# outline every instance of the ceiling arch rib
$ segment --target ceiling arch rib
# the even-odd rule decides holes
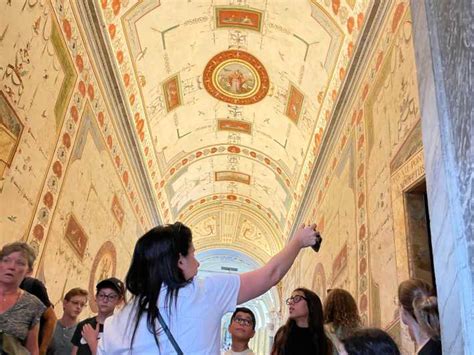
[[[265,218],[264,222],[268,224],[273,236],[278,236],[278,240],[283,240],[286,238],[283,234],[284,223],[278,220],[271,209],[269,209],[262,205],[257,201],[246,196],[231,193],[217,194],[218,193],[202,197],[198,200],[192,201],[182,208],[178,218],[179,220],[184,221],[189,220],[191,215],[203,213],[217,206],[222,209],[229,208],[235,208],[247,209],[254,212],[255,218]],[[255,210],[259,210],[259,214],[255,214]]]
[[[114,6],[103,0],[101,10],[108,33],[108,38],[134,120],[139,143],[158,199],[157,207],[166,222],[183,214],[183,208],[194,204],[204,217],[213,204],[204,203],[199,206],[195,203],[213,193],[223,196],[238,193],[265,206],[279,222],[285,236],[291,228],[317,155],[319,144],[343,79],[369,4],[368,0],[343,3],[334,0],[308,1],[300,0],[285,7],[276,2],[257,0],[233,7],[229,1],[192,2],[182,1],[131,1]],[[194,180],[191,192],[185,184],[178,183],[180,171],[185,171],[187,179]],[[267,213],[256,207],[251,214],[265,218]],[[259,189],[271,191],[265,197]],[[283,190],[287,196],[273,192]],[[233,174],[235,181],[228,181]],[[209,178],[201,179],[207,173]]]
[[[183,221],[193,229],[195,248],[201,251],[222,248],[238,251],[247,255],[262,265],[266,263],[271,257],[281,249],[283,242],[281,236],[268,220],[262,216],[255,213],[251,207],[241,204],[235,204],[228,200],[214,200],[214,204],[209,206],[205,209],[197,209],[190,213],[185,215]]]

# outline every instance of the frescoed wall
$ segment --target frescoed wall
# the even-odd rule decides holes
[[[404,202],[404,191],[424,178],[418,95],[410,13],[406,3],[399,3],[394,5],[373,50],[375,54],[365,70],[353,102],[342,117],[340,134],[327,144],[331,147],[316,179],[310,206],[304,213],[303,221],[316,220],[324,238],[320,253],[316,255],[312,250],[304,251],[304,255],[283,282],[283,298],[287,297],[295,287],[304,286],[318,291],[323,300],[328,289],[338,287],[347,289],[355,296],[365,324],[385,328],[398,339],[405,353],[413,351],[412,345],[398,319],[397,284],[411,275],[409,269],[407,232],[405,228],[407,210]]]
[[[1,3],[2,28],[0,66],[0,175],[0,245],[17,240],[24,240],[31,244],[38,252],[34,275],[46,283],[52,303],[58,304],[68,289],[80,286],[94,293],[96,283],[102,278],[114,275],[123,278],[135,241],[150,226],[143,211],[141,198],[135,186],[134,175],[130,169],[106,107],[84,44],[75,24],[71,8],[61,2],[25,2],[15,1]],[[97,310],[91,298],[86,314]],[[20,18],[23,20],[3,22],[4,18]],[[55,308],[60,315],[62,306]]]
[[[329,288],[345,288],[354,295],[365,324],[389,329],[407,354],[414,349],[398,319],[396,293],[398,283],[412,275],[407,214],[417,214],[423,201],[406,207],[405,192],[424,179],[420,118],[410,12],[407,1],[391,1],[379,31],[369,42],[357,44],[372,2],[365,0],[311,0],[286,9],[267,1],[220,1],[204,6],[198,2],[100,1],[96,8],[111,62],[109,75],[119,79],[107,83],[98,64],[102,59],[90,34],[98,23],[88,23],[84,8],[86,2],[55,0],[47,1],[8,1],[0,4],[1,19],[21,17],[22,21],[0,22],[0,245],[22,238],[35,247],[39,255],[34,274],[45,282],[55,305],[69,288],[79,285],[93,292],[96,281],[109,275],[124,276],[135,240],[155,223],[146,206],[151,206],[163,223],[180,220],[192,226],[196,251],[208,253],[219,247],[243,254],[262,265],[283,247],[294,224],[316,221],[324,239],[320,253],[305,249],[275,292],[284,301],[298,285],[316,290],[323,300]],[[368,58],[356,69],[360,76],[349,76],[357,45],[367,48]],[[269,335],[278,329],[275,319],[286,320],[286,305],[272,311]],[[124,98],[118,110],[111,100],[110,84]],[[345,80],[351,80],[351,94],[338,106]],[[154,201],[148,201],[144,186],[150,185]],[[416,268],[426,272],[424,262],[416,260]],[[96,309],[91,299],[89,313]],[[177,8],[176,17],[168,15]],[[421,217],[415,229],[423,225]]]

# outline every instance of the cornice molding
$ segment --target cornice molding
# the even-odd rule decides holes
[[[103,85],[115,123],[125,149],[125,153],[132,169],[135,173],[135,178],[139,189],[143,197],[143,202],[150,221],[155,225],[163,224],[157,209],[158,204],[151,180],[147,177],[148,173],[145,162],[139,149],[139,143],[132,122],[134,122],[132,113],[130,112],[125,93],[123,89],[114,58],[113,52],[107,40],[106,27],[97,8],[101,4],[95,0],[76,0],[76,5],[79,12],[80,18],[87,37],[88,42],[92,50],[91,55],[98,70],[99,78]]]

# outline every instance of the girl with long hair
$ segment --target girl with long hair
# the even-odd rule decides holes
[[[352,332],[361,327],[361,320],[358,311],[356,302],[350,293],[343,289],[335,288],[329,292],[325,300],[323,309],[324,317],[324,325],[326,333],[333,345],[333,354],[341,353],[343,347],[340,340],[352,334]]]
[[[437,300],[432,287],[424,281],[419,279],[410,279],[400,283],[398,291],[398,295],[400,306],[400,317],[403,323],[408,326],[410,336],[416,344],[417,350],[417,354],[428,355],[433,355],[442,354],[440,335],[440,327]]]
[[[289,307],[289,317],[286,323],[277,331],[271,353],[271,355],[326,355],[331,353],[331,344],[324,331],[323,320],[323,310],[321,301],[318,295],[309,289],[303,288],[297,288],[292,293],[291,297],[286,300],[286,303]]]
[[[172,224],[154,227],[137,241],[125,282],[127,290],[132,294],[132,300],[119,312],[106,321],[103,335],[99,342],[98,354],[187,354],[220,354],[220,331],[221,319],[224,314],[235,309],[237,304],[241,304],[262,294],[276,284],[287,272],[302,248],[316,244],[317,236],[316,225],[305,227],[301,226],[282,251],[277,254],[264,266],[256,270],[242,274],[217,274],[201,279],[195,278],[199,265],[196,259],[191,230],[180,222]]]

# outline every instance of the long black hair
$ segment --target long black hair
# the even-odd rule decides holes
[[[324,322],[322,302],[317,294],[308,289],[300,287],[294,290],[293,292],[299,291],[303,293],[307,303],[308,309],[308,325],[312,338],[312,342],[318,350],[316,354],[321,354],[325,355],[330,353],[332,348],[330,341],[325,334],[323,322]],[[290,355],[287,348],[288,344],[288,339],[291,333],[292,334],[296,327],[296,321],[290,318],[278,331],[275,336],[275,340],[271,352],[272,355]]]
[[[156,343],[159,348],[156,323],[159,314],[158,301],[162,284],[167,285],[167,292],[166,296],[170,306],[173,300],[177,300],[179,289],[188,284],[192,280],[186,280],[182,271],[178,266],[179,256],[187,256],[192,243],[192,233],[190,229],[179,221],[173,224],[155,227],[142,236],[136,243],[130,267],[126,276],[125,283],[127,288],[132,295],[137,305],[137,317],[131,341],[131,349],[134,340],[140,319],[146,312],[147,320],[147,328],[154,337]]]

